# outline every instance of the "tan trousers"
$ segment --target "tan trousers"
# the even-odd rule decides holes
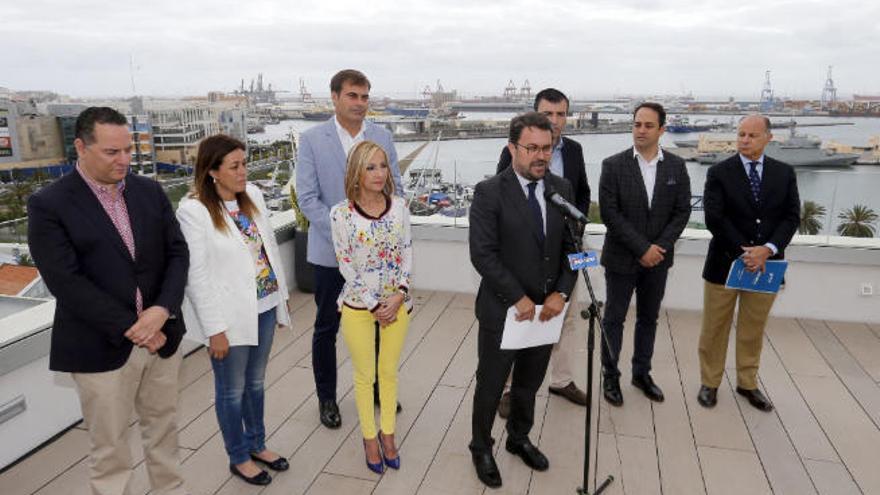
[[[573,382],[572,361],[572,355],[578,345],[575,332],[578,321],[585,322],[579,316],[581,305],[579,298],[580,287],[583,282],[578,280],[569,299],[570,303],[565,314],[559,341],[552,348],[550,362],[551,381],[550,386],[556,388],[561,388]],[[511,375],[509,375],[503,392],[509,392],[511,384]]]
[[[704,282],[704,299],[702,327],[699,345],[699,353],[702,385],[715,388],[720,386],[724,370],[730,331],[737,299],[739,303],[736,325],[736,352],[737,386],[748,390],[757,389],[757,376],[762,348],[765,325],[776,295],[728,289],[722,285]]]
[[[158,495],[185,494],[178,456],[176,413],[178,398],[178,374],[182,357],[180,352],[167,359],[162,359],[143,348],[135,347],[126,363],[120,369],[98,373],[73,373],[91,445],[89,461],[91,490],[94,495],[130,495],[133,466],[131,450],[127,442],[127,432],[132,412],[136,411],[139,419],[146,465],[153,493]]]

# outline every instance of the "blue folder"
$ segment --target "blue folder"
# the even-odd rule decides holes
[[[765,265],[766,268],[764,272],[750,272],[746,270],[745,264],[742,258],[738,258],[732,263],[725,286],[728,288],[748,291],[768,293],[777,293],[782,283],[784,275],[788,265],[788,262],[784,260],[768,260]]]

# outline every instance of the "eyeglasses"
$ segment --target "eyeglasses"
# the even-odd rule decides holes
[[[538,153],[545,155],[552,154],[553,150],[553,145],[542,146],[538,146],[533,144],[526,145],[522,145],[518,143],[512,143],[516,146],[522,148],[530,155],[534,155]]]

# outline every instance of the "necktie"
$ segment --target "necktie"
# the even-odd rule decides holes
[[[540,234],[540,240],[543,244],[545,238],[542,212],[535,193],[537,185],[537,182],[530,182],[528,185],[528,203],[532,213],[533,219],[537,222],[538,230]]]
[[[755,161],[751,161],[749,164],[750,168],[749,175],[749,179],[750,187],[754,200],[757,204],[759,202],[761,185],[761,178],[758,173],[757,168],[759,162]]]

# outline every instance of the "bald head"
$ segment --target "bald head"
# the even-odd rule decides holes
[[[737,148],[739,152],[749,160],[757,160],[763,155],[764,149],[772,138],[770,130],[770,120],[765,116],[756,114],[747,116],[740,120],[737,139]]]

